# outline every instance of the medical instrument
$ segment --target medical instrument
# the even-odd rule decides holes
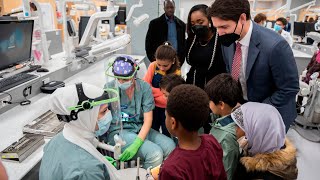
[[[137,160],[137,173],[136,180],[140,180],[139,172],[140,166],[140,157],[138,157]]]
[[[5,160],[12,161],[21,162],[34,152],[42,145],[45,143],[44,139],[45,138],[41,135],[26,134],[16,142],[12,143],[10,146],[3,150],[0,154],[2,159]]]
[[[40,87],[41,92],[49,94],[51,94],[57,89],[63,87],[65,87],[65,83],[62,81],[52,81],[50,82],[49,82]]]
[[[42,135],[48,137],[52,137],[62,131],[65,124],[65,122],[59,121],[59,120],[55,114],[51,111],[48,111],[38,117],[34,120],[23,127],[23,131],[24,133],[37,134]]]

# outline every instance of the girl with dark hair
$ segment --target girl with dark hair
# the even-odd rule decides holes
[[[226,72],[226,68],[223,59],[221,51],[221,47],[220,43],[218,39],[218,34],[212,24],[211,19],[207,15],[207,10],[208,6],[203,4],[199,4],[192,7],[188,15],[187,30],[188,36],[187,40],[186,59],[188,64],[191,65],[191,68],[187,75],[187,83],[195,85],[203,89],[206,83],[218,74]]]
[[[163,134],[169,137],[171,137],[165,126],[165,110],[167,101],[160,89],[160,81],[164,75],[173,74],[181,75],[179,60],[176,50],[172,46],[169,42],[165,42],[165,43],[157,48],[155,55],[156,61],[151,63],[148,68],[148,70],[144,78],[145,81],[151,85],[154,98],[155,102],[155,108],[153,111],[153,116],[152,129],[159,131],[160,125]]]

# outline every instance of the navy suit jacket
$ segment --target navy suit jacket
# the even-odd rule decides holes
[[[248,101],[259,102],[270,104],[277,108],[283,119],[287,130],[297,116],[295,98],[299,90],[298,71],[292,50],[286,40],[281,36],[275,32],[264,27],[260,26],[253,22],[252,21],[253,28],[249,47],[246,70],[247,93]],[[235,44],[228,47],[222,46],[223,55],[228,73],[230,72],[235,51]]]
[[[288,32],[292,31],[291,30],[291,23],[287,22],[289,23],[285,26],[284,30]]]

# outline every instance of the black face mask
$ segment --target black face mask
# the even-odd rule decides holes
[[[199,25],[195,25],[193,26],[192,27],[192,32],[196,34],[197,37],[203,39],[207,37],[208,33],[209,30],[207,26]]]
[[[235,33],[235,31],[237,27],[238,23],[237,24],[235,28],[233,33],[227,34],[220,36],[219,35],[219,39],[222,45],[225,46],[229,47],[232,44],[237,40],[240,39],[240,35]],[[243,29],[243,25],[242,23],[242,28],[240,34],[241,34]]]

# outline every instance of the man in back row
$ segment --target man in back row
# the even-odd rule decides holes
[[[145,42],[145,48],[147,56],[150,61],[151,62],[155,61],[155,53],[157,48],[165,42],[168,41],[170,42],[177,52],[181,66],[183,64],[185,57],[185,38],[186,24],[174,15],[175,9],[175,4],[174,0],[164,0],[164,9],[165,13],[161,16],[155,19],[150,22]]]
[[[217,29],[222,46],[223,56],[227,67],[227,71],[231,73],[232,77],[240,82],[243,93],[243,97],[246,101],[259,102],[270,104],[277,108],[282,116],[287,130],[295,119],[297,115],[295,104],[295,97],[299,90],[298,72],[295,60],[291,48],[284,38],[281,37],[273,31],[258,25],[251,21],[250,10],[250,4],[248,0],[216,0],[209,9],[209,16],[211,16],[213,24]]]

